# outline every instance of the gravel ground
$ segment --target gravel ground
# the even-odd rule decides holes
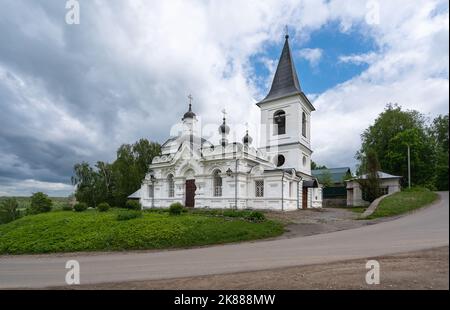
[[[357,228],[362,226],[375,224],[384,221],[393,219],[358,220],[358,217],[362,214],[343,208],[323,208],[321,209],[316,209],[300,210],[284,212],[267,212],[266,214],[267,218],[280,221],[286,225],[286,232],[278,238],[288,238],[333,232],[343,230]]]
[[[367,285],[365,281],[366,269],[365,270],[366,259],[360,259],[326,264],[284,268],[271,270],[229,274],[154,281],[142,281],[119,283],[111,283],[70,287],[70,289],[164,289],[176,290],[195,289],[268,289],[351,289],[355,290],[364,289],[428,289],[449,289],[449,247],[442,247],[433,249],[374,258],[380,262],[380,285]],[[69,289],[67,286],[59,289]]]

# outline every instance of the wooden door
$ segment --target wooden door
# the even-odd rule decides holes
[[[186,180],[186,198],[185,205],[186,207],[193,208],[195,205],[195,193],[196,189],[195,180]]]
[[[303,209],[307,209],[308,203],[308,188],[304,187],[303,186],[302,195],[302,207]]]

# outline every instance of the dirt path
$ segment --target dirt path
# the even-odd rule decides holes
[[[122,283],[113,283],[79,286],[74,289],[174,289],[178,290],[195,289],[302,289],[444,289],[449,290],[449,247],[442,247],[433,249],[388,256],[376,257],[380,264],[380,285],[366,285],[365,280],[366,271],[365,266],[367,259],[359,259],[325,264],[285,268],[262,271],[185,278],[166,280],[128,282]],[[67,285],[59,289],[68,289]]]

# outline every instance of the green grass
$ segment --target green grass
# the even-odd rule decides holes
[[[412,191],[404,191],[396,193],[383,199],[373,214],[365,218],[368,219],[373,219],[383,217],[387,217],[399,215],[422,207],[431,203],[435,201],[439,196],[435,193],[430,191],[422,190]]]
[[[117,216],[121,210],[113,209],[107,212],[100,212],[93,210],[79,213],[70,211],[56,211],[48,213],[24,217],[11,223],[0,225],[0,254],[14,254],[37,253],[90,251],[110,251],[171,248],[196,246],[250,240],[271,237],[282,234],[284,230],[282,224],[268,220],[258,223],[254,223],[238,218],[221,217],[187,213],[177,216],[172,216],[167,213],[149,212],[144,212],[142,217],[125,221],[118,221]]]

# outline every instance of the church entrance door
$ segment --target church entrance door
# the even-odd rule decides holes
[[[191,208],[193,208],[195,205],[195,192],[197,188],[195,184],[195,180],[186,180],[186,197],[185,206]]]
[[[304,187],[303,186],[302,197],[302,207],[303,209],[307,209],[308,193],[308,188]]]

